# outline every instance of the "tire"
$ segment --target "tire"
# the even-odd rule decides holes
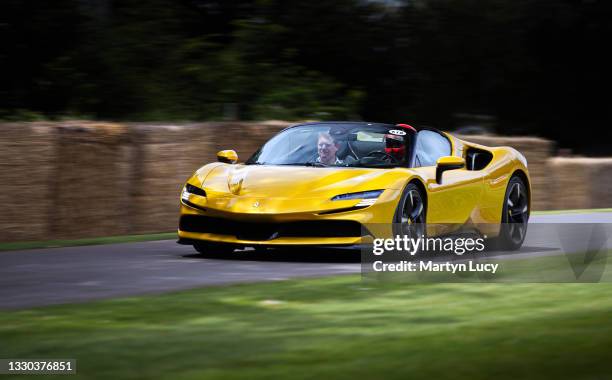
[[[197,252],[205,256],[213,257],[214,256],[221,256],[231,254],[234,252],[235,247],[231,245],[227,244],[212,243],[206,242],[194,242],[193,246]]]
[[[410,238],[417,238],[426,235],[426,217],[427,207],[426,196],[420,188],[415,183],[411,182],[405,188],[399,202],[394,217],[393,224],[393,230],[395,235],[406,235]]]
[[[493,249],[512,251],[519,250],[524,241],[527,231],[528,221],[530,213],[529,196],[528,189],[524,181],[518,176],[514,175],[508,183],[504,197],[502,210],[500,234],[490,242]]]

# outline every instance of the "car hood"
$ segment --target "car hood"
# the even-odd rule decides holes
[[[405,169],[384,169],[320,167],[256,165],[219,165],[210,171],[203,182],[203,186],[210,196],[218,196],[268,198],[329,198],[342,193],[401,187],[398,181],[398,170],[403,171],[405,179]]]

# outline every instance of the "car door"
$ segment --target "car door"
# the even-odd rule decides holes
[[[445,171],[442,176],[441,183],[437,183],[435,179],[436,163],[439,158],[452,155],[452,148],[450,140],[444,135],[436,131],[430,130],[420,130],[415,145],[415,155],[414,166],[426,171],[428,180],[426,184],[428,196],[427,223],[443,223],[462,224],[468,221],[477,208],[483,189],[483,173],[468,170],[465,168]]]

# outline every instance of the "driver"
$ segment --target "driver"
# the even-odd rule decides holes
[[[339,147],[330,134],[326,132],[322,132],[318,134],[317,148],[318,156],[316,161],[326,165],[343,165],[344,163],[342,160],[338,159],[337,154]]]

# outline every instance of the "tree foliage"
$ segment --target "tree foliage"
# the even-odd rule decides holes
[[[5,118],[60,117],[64,115],[136,120],[197,120],[227,118],[254,119],[363,119],[392,122],[415,122],[448,129],[458,125],[457,114],[483,114],[495,117],[497,128],[507,133],[527,133],[556,138],[563,145],[600,152],[606,147],[593,145],[591,136],[571,133],[576,126],[591,134],[610,121],[607,98],[599,96],[609,78],[610,58],[604,54],[610,38],[609,5],[604,1],[549,0],[541,1],[511,0],[336,0],[331,3],[301,0],[53,0],[5,0],[0,5],[1,116]]]

